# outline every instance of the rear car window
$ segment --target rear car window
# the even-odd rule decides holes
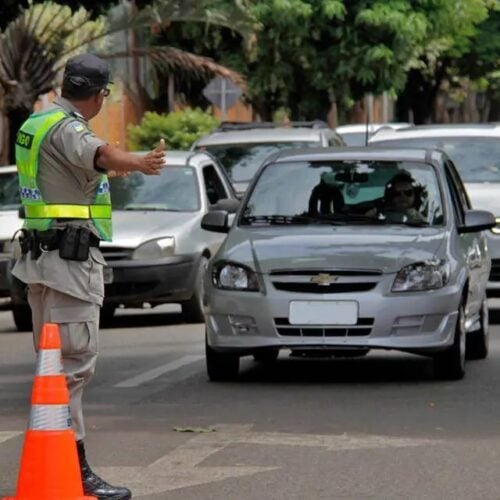
[[[21,204],[19,191],[18,176],[17,172],[1,173],[0,171],[0,210],[4,211],[9,210],[17,210]]]

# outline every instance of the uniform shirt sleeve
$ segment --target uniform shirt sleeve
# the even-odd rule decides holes
[[[106,142],[100,139],[90,130],[86,124],[76,119],[66,119],[52,133],[50,137],[50,144],[66,161],[69,165],[87,170],[95,170],[95,157],[98,148],[106,144]]]

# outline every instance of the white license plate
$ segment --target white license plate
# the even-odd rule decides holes
[[[104,267],[103,270],[103,274],[104,284],[111,284],[113,281],[113,269],[108,267]]]
[[[358,317],[358,303],[355,301],[291,301],[289,307],[289,320],[290,324],[305,325],[353,325],[357,323]]]

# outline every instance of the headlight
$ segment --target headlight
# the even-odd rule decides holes
[[[166,237],[148,241],[138,246],[132,255],[132,259],[143,260],[147,260],[158,259],[174,255],[175,245],[175,241],[174,237]]]
[[[392,288],[392,292],[421,291],[437,289],[441,288],[447,284],[450,273],[450,267],[448,262],[436,259],[423,262],[415,263],[405,267],[399,271],[394,281]]]
[[[212,282],[215,287],[221,289],[252,291],[258,291],[259,287],[257,275],[254,271],[247,267],[239,264],[231,263],[221,263],[213,266],[212,277]]]
[[[497,217],[496,220],[496,225],[490,230],[495,234],[500,234],[500,218]]]

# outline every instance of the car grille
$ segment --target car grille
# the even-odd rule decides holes
[[[491,266],[491,270],[489,280],[492,281],[500,281],[500,259],[492,259]]]
[[[374,318],[358,318],[358,321],[356,325],[342,326],[313,326],[291,325],[290,324],[287,318],[275,318],[274,321],[277,331],[280,336],[311,337],[325,337],[366,336],[370,335],[374,321]]]
[[[352,293],[369,291],[376,287],[382,273],[376,270],[302,270],[287,270],[271,271],[270,275],[275,289],[294,293],[310,293],[321,294],[344,293]]]
[[[100,249],[104,257],[107,261],[113,261],[130,259],[133,250],[127,248],[115,247],[104,246],[100,248]]]

